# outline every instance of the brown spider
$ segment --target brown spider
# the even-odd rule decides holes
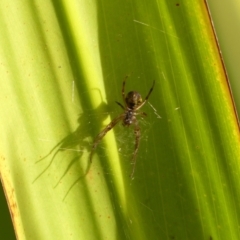
[[[133,165],[132,173],[131,173],[130,177],[133,178],[134,173],[135,169],[137,152],[138,152],[141,133],[140,135],[140,129],[137,118],[136,116],[139,115],[145,118],[146,114],[147,113],[137,111],[145,104],[149,97],[154,87],[155,83],[155,81],[154,81],[152,86],[147,95],[144,101],[142,101],[142,97],[141,96],[138,92],[134,91],[129,92],[125,98],[125,84],[127,77],[126,77],[123,82],[122,89],[122,96],[124,104],[124,106],[120,103],[116,101],[116,103],[125,111],[110,122],[96,137],[92,146],[92,149],[90,155],[90,161],[88,169],[89,169],[92,162],[92,157],[95,150],[98,145],[103,138],[118,122],[122,120],[123,127],[124,126],[129,126],[133,124],[134,126],[135,142],[135,146],[134,153],[133,153],[131,161]]]

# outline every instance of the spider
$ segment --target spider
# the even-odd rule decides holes
[[[121,114],[110,122],[96,137],[94,140],[91,151],[90,156],[89,170],[92,160],[93,154],[98,145],[105,135],[120,121],[122,121],[122,125],[127,127],[131,125],[134,125],[135,142],[135,146],[134,151],[132,155],[131,162],[133,165],[132,171],[130,176],[132,180],[135,171],[136,159],[136,158],[139,147],[140,140],[141,134],[140,129],[137,118],[138,115],[143,117],[147,116],[147,114],[143,112],[138,112],[138,111],[147,101],[149,97],[153,90],[155,84],[155,80],[152,86],[143,102],[141,95],[138,92],[134,91],[129,92],[125,97],[125,84],[127,77],[125,77],[125,78],[122,85],[122,96],[124,104],[124,105],[116,101],[117,104],[124,110],[122,114]]]

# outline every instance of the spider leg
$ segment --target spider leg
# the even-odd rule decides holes
[[[123,110],[125,110],[124,106],[119,102],[115,101]]]
[[[94,140],[91,151],[89,159],[88,168],[87,166],[86,175],[90,169],[90,168],[92,161],[93,154],[98,145],[103,138],[120,120],[122,120],[125,114],[121,114],[121,115],[114,119],[99,133]]]
[[[144,102],[147,101],[150,95],[153,90],[155,84],[155,80],[154,79],[153,84],[150,90],[149,91],[149,92],[144,101]]]
[[[133,178],[133,177],[135,170],[136,162],[136,158],[139,147],[141,133],[139,125],[137,120],[133,123],[135,124],[134,128],[135,140],[135,147],[134,152],[132,156],[131,162],[133,165],[132,172],[130,176],[132,180]]]
[[[139,109],[145,104],[153,90],[155,84],[155,80],[154,79],[153,84],[146,97],[145,96],[145,100],[139,105],[138,106],[136,109],[137,111]]]
[[[140,115],[142,117],[147,117],[147,114],[144,112],[137,112],[136,115]]]
[[[129,76],[126,76],[123,82],[122,87],[122,95],[123,101],[125,104],[126,106],[125,93],[125,83],[128,77]]]

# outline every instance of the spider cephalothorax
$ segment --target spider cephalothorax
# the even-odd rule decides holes
[[[124,104],[124,107],[121,103],[117,102],[116,102],[124,111],[124,112],[110,122],[96,137],[94,141],[90,155],[90,161],[89,168],[90,166],[92,161],[92,157],[95,149],[102,139],[107,133],[109,131],[120,121],[122,120],[123,127],[124,126],[129,126],[133,124],[134,125],[135,143],[135,148],[131,159],[133,166],[132,172],[130,176],[133,178],[136,162],[136,157],[139,147],[140,138],[141,134],[140,133],[140,129],[137,118],[136,116],[140,115],[141,116],[145,116],[147,115],[143,112],[138,112],[139,109],[145,104],[149,97],[154,87],[155,81],[154,81],[152,86],[147,95],[144,101],[142,101],[142,97],[141,96],[138,92],[134,91],[129,92],[125,98],[125,86],[127,76],[123,82],[122,89],[122,96]]]
[[[142,103],[142,99],[141,95],[137,92],[136,91],[132,91],[128,93],[125,99],[126,104],[128,108],[133,109],[138,107],[138,105]]]

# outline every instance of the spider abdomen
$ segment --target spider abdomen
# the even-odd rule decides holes
[[[128,126],[132,124],[136,119],[135,114],[135,112],[130,110],[127,110],[125,116],[125,118],[123,120],[123,124],[124,126]]]

